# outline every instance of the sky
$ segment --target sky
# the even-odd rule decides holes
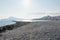
[[[54,16],[59,15],[60,15],[60,0],[0,0],[0,19],[7,18],[13,16],[11,17],[21,18],[28,19],[39,18],[43,16],[50,15]]]

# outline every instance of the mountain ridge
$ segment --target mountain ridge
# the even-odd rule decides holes
[[[12,24],[16,23],[12,21],[19,21],[23,19],[19,19],[14,17],[8,17],[10,18],[2,19],[0,21],[0,26],[8,25]]]
[[[60,20],[60,16],[45,16],[41,18],[36,18],[32,20]]]

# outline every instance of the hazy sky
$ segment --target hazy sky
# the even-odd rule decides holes
[[[19,18],[23,18],[27,19],[31,18],[35,18],[47,15],[60,15],[60,0],[0,0],[0,19],[3,18],[5,18],[11,16]]]

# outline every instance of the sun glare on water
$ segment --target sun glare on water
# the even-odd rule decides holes
[[[22,0],[22,6],[26,8],[30,6],[31,4],[31,0]]]

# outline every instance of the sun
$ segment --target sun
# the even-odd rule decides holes
[[[31,4],[31,0],[22,0],[22,6],[25,7],[25,8],[30,6]]]

